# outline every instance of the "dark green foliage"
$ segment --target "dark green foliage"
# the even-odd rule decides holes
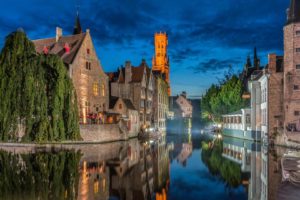
[[[242,95],[244,91],[243,88],[242,81],[235,75],[227,75],[225,80],[221,82],[219,86],[217,85],[213,85],[209,88],[205,94],[202,99],[201,105],[203,116],[203,118],[217,122],[221,122],[221,117],[223,114],[227,114],[238,110],[245,107],[249,104],[247,100],[242,99]]]
[[[216,140],[211,148],[211,142],[210,145],[206,142],[202,142],[202,159],[203,163],[207,166],[210,172],[214,175],[218,175],[231,187],[238,187],[241,183],[241,170],[239,165],[238,164],[226,159],[222,156],[222,141],[218,140]]]
[[[24,155],[8,153],[0,150],[0,200],[9,199],[17,199],[15,200],[27,199],[76,199],[77,195],[77,189],[79,182],[79,165],[81,154],[73,152],[46,153],[28,154]]]
[[[23,141],[34,141],[38,142],[49,141],[74,140],[79,139],[79,132],[78,115],[76,98],[72,82],[68,76],[65,65],[59,57],[54,55],[38,55],[35,50],[34,44],[27,38],[25,33],[18,31],[9,35],[6,39],[5,45],[0,55],[0,136],[0,140],[5,141],[15,141],[19,132],[17,127],[25,127],[25,131]]]

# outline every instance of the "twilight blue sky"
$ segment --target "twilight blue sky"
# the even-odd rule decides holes
[[[171,70],[171,81],[172,93],[176,94],[185,89],[191,95],[200,95],[208,88],[211,83],[218,81],[231,64],[236,72],[242,69],[248,54],[252,55],[253,47],[257,45],[259,57],[265,65],[268,53],[274,53],[282,54],[283,44],[283,28],[286,18],[286,10],[289,5],[289,0],[50,0],[0,0],[0,46],[2,47],[6,35],[20,27],[24,29],[30,39],[36,39],[55,36],[55,26],[62,26],[64,35],[70,34],[73,29],[76,13],[77,1],[80,5],[79,11],[83,29],[89,28],[100,60],[105,71],[114,71],[127,60],[131,60],[134,65],[138,65],[144,57],[150,66],[154,52],[153,43],[153,33],[160,31],[167,32],[169,36],[169,51]]]

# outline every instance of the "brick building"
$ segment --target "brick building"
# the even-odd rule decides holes
[[[153,121],[152,110],[152,105],[154,88],[153,87],[154,82],[152,71],[148,66],[144,60],[142,60],[141,64],[137,67],[132,66],[128,60],[125,64],[125,67],[120,67],[117,72],[108,73],[110,82],[110,95],[113,97],[119,97],[131,100],[135,108],[139,111],[140,119],[141,126],[146,127],[150,127]]]
[[[93,44],[89,29],[84,32],[82,31],[78,14],[77,16],[73,34],[73,35],[64,36],[61,28],[56,27],[56,36],[52,38],[34,40],[33,42],[38,53],[49,54],[56,54],[62,59],[67,68],[76,91],[79,111],[81,123],[88,123],[91,116],[100,115],[103,119],[100,121],[104,121],[104,117],[104,112],[108,110],[109,101],[108,88],[108,78],[102,68]]]
[[[296,0],[291,0],[290,7],[287,12],[287,23],[284,27],[284,82],[284,126],[287,134],[294,132],[299,132],[296,134],[300,134],[300,1]]]

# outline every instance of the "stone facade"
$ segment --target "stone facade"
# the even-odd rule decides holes
[[[142,63],[137,67],[132,66],[129,61],[126,62],[125,67],[119,68],[118,72],[112,73],[108,73],[110,80],[110,95],[113,97],[119,97],[131,100],[135,108],[139,111],[140,117],[140,123],[142,127],[150,127],[153,121],[152,110],[152,105],[154,88],[153,87],[154,82],[152,71],[146,64],[145,60],[142,60]]]
[[[117,98],[111,98],[110,107],[110,112],[120,114],[121,118],[122,121],[123,119],[127,127],[128,133],[128,137],[136,137],[140,130],[139,112],[134,108],[134,107],[131,101],[132,100],[127,99]]]
[[[55,54],[61,57],[67,68],[76,91],[79,111],[81,122],[84,124],[89,122],[88,118],[93,114],[103,113],[108,110],[109,101],[108,88],[108,78],[102,68],[96,53],[89,30],[84,33],[77,29],[77,34],[67,36],[63,36],[62,29],[58,28],[56,30],[56,37],[52,38],[36,40],[33,41],[34,44],[38,53],[51,54]]]
[[[168,90],[168,84],[163,78],[161,74],[157,74],[155,75],[154,76],[154,86],[153,105],[153,113],[154,123],[154,127],[159,129],[161,130],[165,130],[166,126],[166,120],[169,110]]]

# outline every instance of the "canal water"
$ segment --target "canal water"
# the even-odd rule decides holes
[[[132,200],[175,200],[222,199],[226,200],[261,199],[283,199],[288,196],[285,188],[295,191],[295,187],[281,183],[280,157],[289,149],[274,148],[270,149],[253,142],[230,138],[216,138],[208,134],[201,134],[198,128],[187,128],[176,128],[169,130],[165,137],[154,140],[144,140],[132,139],[126,142],[118,142],[102,144],[69,146],[62,150],[53,149],[49,151],[27,149],[23,148],[8,148],[0,151],[0,199],[12,199],[17,200],[30,199],[67,199]]]

